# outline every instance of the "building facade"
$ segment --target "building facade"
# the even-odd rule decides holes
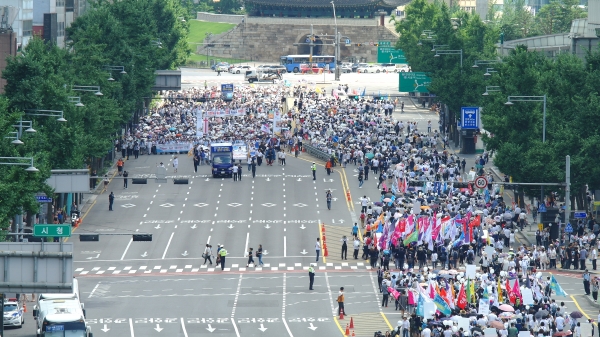
[[[12,29],[17,39],[17,48],[26,45],[33,34],[32,28],[33,12],[34,0],[0,0],[0,8],[2,8],[3,14],[6,10],[6,14],[10,19],[14,19],[13,23],[7,22]],[[11,12],[15,13],[14,18],[11,18]]]

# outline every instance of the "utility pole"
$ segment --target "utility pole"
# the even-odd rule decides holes
[[[566,176],[565,197],[565,223],[569,223],[571,210],[570,193],[570,157],[568,154],[566,157]]]
[[[339,49],[340,37],[338,33],[337,19],[335,10],[335,6],[334,1],[331,1],[331,2],[333,9],[333,13],[335,29],[334,51],[335,63],[335,81],[339,81],[340,79],[340,69],[339,65],[342,63],[339,60]]]
[[[310,50],[309,63],[311,63],[312,63],[313,52],[314,44],[314,37],[313,24],[311,24],[311,28],[310,35],[311,36],[309,40],[310,40]],[[309,68],[310,66],[312,70],[312,65],[310,64],[309,64]]]

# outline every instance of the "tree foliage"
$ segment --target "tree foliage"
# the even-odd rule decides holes
[[[33,157],[38,173],[25,172],[22,166],[0,166],[0,228],[6,228],[9,219],[23,210],[36,213],[39,207],[34,197],[37,192],[53,193],[45,183],[52,169],[75,169],[86,168],[93,158],[103,158],[112,148],[112,142],[124,124],[131,120],[134,110],[141,107],[143,98],[152,96],[155,69],[173,69],[184,63],[190,51],[186,41],[188,26],[185,18],[188,14],[178,0],[158,0],[112,1],[98,0],[92,3],[93,9],[77,19],[68,30],[68,48],[62,49],[34,37],[18,56],[8,59],[8,64],[2,75],[7,81],[4,97],[0,98],[0,134],[4,137],[15,130],[14,126],[20,119],[32,121],[37,133],[22,135],[24,145],[17,147],[5,139],[0,145],[0,157]],[[27,115],[36,110],[62,111],[67,122],[58,122],[56,117]],[[99,86],[103,95],[97,97],[94,92],[74,90],[75,86]],[[69,97],[80,97],[84,107],[77,107],[70,101]],[[113,69],[106,66],[122,66],[126,73]],[[111,76],[117,81],[108,81]]]

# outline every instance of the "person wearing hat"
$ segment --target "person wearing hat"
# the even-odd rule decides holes
[[[311,168],[312,172],[313,180],[316,180],[316,165],[314,161],[311,166]]]
[[[309,290],[314,290],[313,287],[315,274],[315,270],[312,264],[311,263],[308,269],[309,279]]]
[[[224,245],[220,245],[220,250],[219,248],[218,254],[220,258],[220,263],[222,271],[224,270],[225,266],[225,260],[227,253],[226,249],[222,246]]]

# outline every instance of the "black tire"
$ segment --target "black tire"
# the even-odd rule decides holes
[[[376,73],[380,73],[380,70],[376,70]]]
[[[293,70],[294,73],[298,73],[299,72],[299,68],[298,67],[294,67]]]
[[[248,78],[248,81],[251,85],[254,81],[254,79],[250,78],[249,80]]]
[[[236,74],[240,74],[240,70],[238,70],[237,69]]]

